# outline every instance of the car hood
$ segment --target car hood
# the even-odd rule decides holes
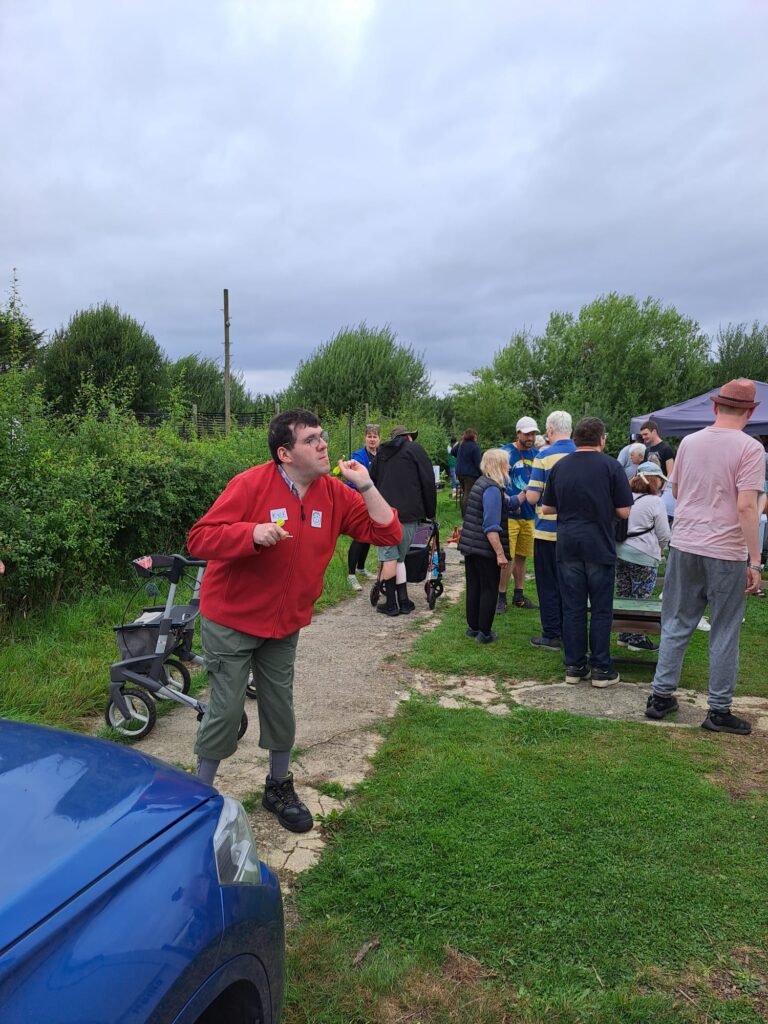
[[[188,774],[130,748],[54,729],[0,719],[0,944],[0,952],[130,854],[206,801],[218,797],[215,791]]]

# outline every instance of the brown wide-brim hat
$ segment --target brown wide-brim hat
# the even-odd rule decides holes
[[[756,400],[756,387],[752,379],[742,378],[737,378],[720,387],[719,394],[709,396],[712,402],[720,405],[747,410],[756,408],[760,403]]]
[[[418,431],[411,430],[403,426],[395,426],[390,433],[390,441],[398,437],[409,435],[414,441],[418,435]]]

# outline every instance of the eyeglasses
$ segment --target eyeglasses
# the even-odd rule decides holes
[[[328,443],[329,437],[327,431],[323,431],[318,434],[309,435],[301,440],[303,444],[313,447],[317,447],[322,442],[326,444]]]

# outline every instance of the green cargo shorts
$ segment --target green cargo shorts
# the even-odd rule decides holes
[[[199,728],[195,748],[198,757],[221,760],[232,755],[237,748],[237,736],[244,707],[250,670],[256,687],[259,724],[259,746],[269,750],[291,751],[295,737],[295,720],[293,706],[293,690],[294,668],[299,630],[281,639],[260,638],[223,626],[202,617],[202,641],[210,686],[210,696],[208,706]]]
[[[402,538],[400,544],[396,545],[377,548],[377,552],[378,560],[382,562],[389,561],[394,561],[403,562],[413,540],[418,523],[415,521],[401,523],[402,529]]]

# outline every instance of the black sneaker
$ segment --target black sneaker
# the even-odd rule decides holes
[[[498,595],[496,608],[495,610],[495,614],[503,614],[507,613],[507,597],[505,593],[499,593]]]
[[[313,823],[313,818],[309,810],[299,799],[295,791],[293,783],[293,774],[289,773],[285,779],[272,779],[269,775],[266,779],[264,793],[262,799],[262,807],[276,815],[278,820],[283,827],[293,832],[305,832],[311,830]]]
[[[555,651],[559,651],[562,646],[560,638],[551,638],[541,636],[543,637],[534,637],[529,640],[529,643],[536,648]]]
[[[522,597],[513,601],[514,607],[527,610],[538,610],[539,606],[533,603],[530,599],[523,595]]]
[[[476,638],[476,642],[480,644],[489,644],[495,642],[497,639],[497,635],[494,631],[490,631],[490,632],[486,634],[482,632],[478,632]]]
[[[628,650],[638,652],[658,652],[658,647],[654,645],[649,637],[644,637],[639,641],[632,641],[627,643]]]
[[[750,735],[752,728],[751,723],[732,714],[730,710],[722,711],[710,710],[705,720],[702,724],[702,727],[711,731],[730,733],[738,735]]]
[[[656,720],[661,720],[667,715],[679,710],[679,705],[677,700],[674,696],[666,697],[652,693],[648,698],[645,713],[646,717]]]
[[[471,628],[467,628],[465,632],[465,636],[473,639],[477,637],[480,632]]]
[[[620,673],[614,669],[608,670],[601,670],[592,668],[592,686],[598,688],[607,688],[615,686],[620,682]]]
[[[566,671],[565,682],[572,685],[578,684],[579,682],[591,679],[592,673],[590,666],[566,666]]]

